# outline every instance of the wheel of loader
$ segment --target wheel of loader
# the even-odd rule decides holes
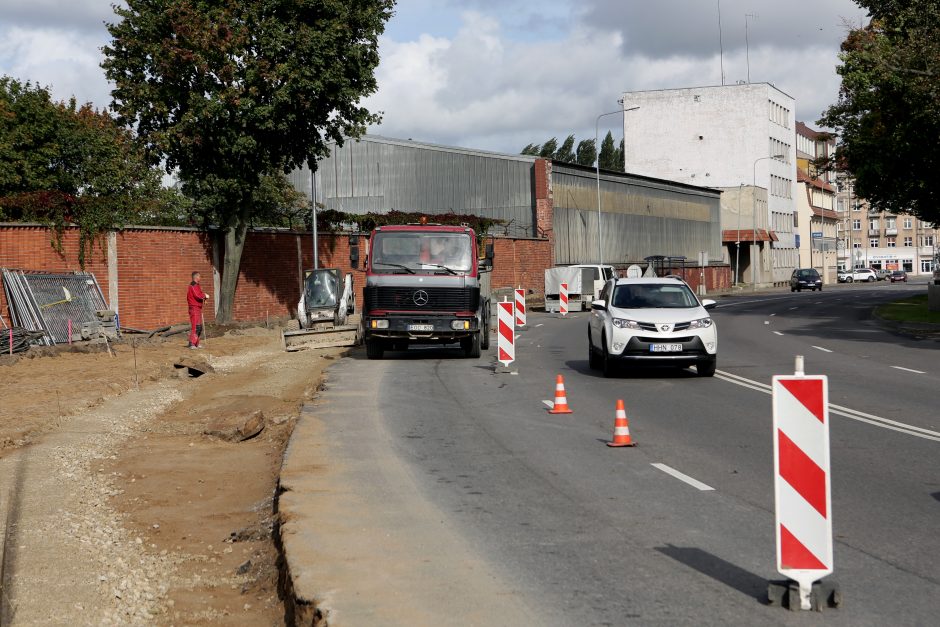
[[[367,359],[381,359],[383,356],[385,348],[381,341],[373,339],[373,340],[365,340]]]
[[[297,319],[292,319],[287,322],[285,330],[289,332],[294,331],[300,331],[300,323]]]

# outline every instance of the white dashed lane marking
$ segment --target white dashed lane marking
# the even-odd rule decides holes
[[[827,349],[823,347],[813,345],[812,348],[816,349],[820,351],[828,353],[832,353],[833,351],[829,349]]]
[[[692,486],[701,491],[713,491],[714,488],[672,468],[666,464],[658,463],[653,463],[650,465]]]
[[[919,374],[926,374],[926,372],[909,368],[898,366],[891,366],[891,368],[897,369],[903,371]]]
[[[779,336],[783,336],[784,335],[783,333],[778,331],[774,331],[774,334]]]

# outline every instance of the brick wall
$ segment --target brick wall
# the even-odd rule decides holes
[[[732,283],[732,276],[731,267],[727,265],[720,266],[707,266],[705,269],[705,283],[707,292],[730,290]],[[684,269],[678,268],[664,269],[661,274],[675,274],[683,277],[696,294],[701,281],[702,267],[685,267]]]
[[[544,270],[552,266],[553,246],[549,240],[539,239],[521,239],[497,238],[494,242],[494,268],[491,280],[492,289],[520,287],[533,290],[537,293],[542,293],[544,289]]]
[[[209,234],[192,230],[127,229],[116,233],[118,287],[120,319],[122,325],[142,329],[150,329],[187,321],[186,292],[192,271],[198,271],[202,274],[201,284],[206,293],[213,294],[212,246]],[[107,287],[109,276],[106,264],[100,271],[95,271],[99,283]],[[214,320],[214,308],[211,304],[203,309],[206,320]]]
[[[190,229],[128,228],[115,234],[119,310],[122,325],[147,329],[188,321],[185,294],[192,270],[201,272],[203,289],[214,297],[213,234]],[[233,308],[233,318],[238,321],[258,321],[267,318],[285,318],[293,313],[299,300],[302,271],[313,267],[311,234],[264,231],[249,232],[243,255]],[[2,225],[0,229],[0,266],[24,270],[65,272],[78,271],[78,231],[72,228],[64,233],[61,254],[50,246],[51,230],[40,226]],[[550,240],[497,238],[495,242],[495,268],[491,283],[494,289],[520,286],[541,292],[545,267],[551,266],[552,248]],[[325,234],[318,238],[319,267],[337,267],[354,275],[358,303],[362,303],[365,275],[362,270],[352,270],[350,263],[350,236]],[[111,303],[106,236],[89,253],[85,269],[94,273],[107,300]],[[359,267],[364,267],[368,243],[366,236],[358,236],[360,252]],[[9,310],[0,289],[0,312],[9,324]],[[205,311],[207,320],[212,320],[214,308],[210,305]]]

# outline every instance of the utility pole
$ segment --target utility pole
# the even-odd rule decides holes
[[[746,50],[747,76],[747,83],[750,84],[749,63],[749,48],[748,25],[748,18],[756,18],[759,16],[757,14],[753,14],[745,13],[745,28]]]
[[[720,0],[717,0],[718,23],[719,35],[720,62],[721,84],[723,87],[725,84],[725,74],[723,68],[723,49],[722,34],[721,19]]]

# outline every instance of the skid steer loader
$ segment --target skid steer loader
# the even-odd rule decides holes
[[[320,268],[306,272],[303,291],[297,309],[297,319],[290,321],[282,335],[283,345],[286,351],[294,351],[312,348],[319,348],[353,346],[360,342],[361,334],[360,326],[361,314],[357,311],[352,274],[346,274],[344,278],[342,272],[335,268]]]

